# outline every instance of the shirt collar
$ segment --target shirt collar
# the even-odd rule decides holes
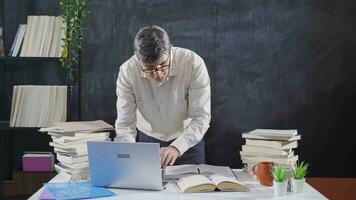
[[[174,47],[172,45],[170,52],[171,53],[170,60],[171,65],[170,68],[170,72],[169,76],[176,76],[177,74],[177,68],[174,57],[173,50]],[[150,78],[146,76],[148,75],[142,71],[142,65],[138,58],[137,57],[136,55],[135,57],[139,65],[140,69],[140,77],[146,78]]]

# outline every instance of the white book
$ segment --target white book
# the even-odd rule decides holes
[[[56,141],[63,142],[72,142],[79,141],[91,138],[108,138],[110,134],[109,132],[100,132],[96,133],[80,134],[76,136],[68,136],[54,135],[50,136],[53,138],[51,139],[56,139]]]
[[[34,50],[32,56],[35,57],[40,57],[41,53],[41,47],[43,42],[42,42],[44,38],[44,34],[46,22],[47,20],[46,16],[36,16],[38,19],[39,20],[38,29],[35,30],[37,31],[36,34],[34,44]]]
[[[85,145],[82,145],[74,147],[63,147],[63,146],[53,142],[50,142],[49,145],[53,147],[54,147],[55,152],[64,152],[80,155],[88,154],[86,143]]]
[[[271,157],[278,158],[290,158],[294,156],[295,156],[294,151],[293,151],[286,155],[276,155],[265,153],[248,152],[240,151],[240,155],[247,156],[256,156],[254,157],[258,156],[256,157],[261,156]]]
[[[89,169],[73,169],[63,165],[64,164],[58,163],[54,165],[56,171],[59,172],[65,172],[69,174],[74,175],[87,174],[89,173]]]
[[[49,55],[47,56],[51,57],[55,57],[56,56],[55,53],[57,46],[58,40],[60,33],[60,25],[61,27],[60,21],[58,17],[58,16],[54,18],[54,24],[52,37],[49,50]]]
[[[298,155],[297,155],[290,158],[278,158],[262,156],[241,156],[241,160],[245,163],[245,162],[249,163],[247,162],[270,162],[278,164],[287,165],[293,165],[298,159]]]
[[[62,154],[58,153],[57,156],[57,160],[59,160],[59,161],[64,163],[71,164],[79,163],[88,162],[88,157],[87,155],[79,156],[64,154]]]
[[[12,104],[11,108],[10,123],[10,127],[14,127],[17,121],[18,113],[20,105],[19,100],[20,102],[21,91],[21,87],[15,86],[14,85],[13,90]]]
[[[246,139],[246,145],[255,146],[267,147],[277,149],[286,149],[297,148],[298,144],[297,141],[291,141],[293,142],[285,141],[274,141],[260,140],[250,139]]]
[[[32,115],[32,111],[31,111],[33,107],[32,97],[33,92],[30,90],[30,86],[23,86],[23,93],[24,98],[22,98],[23,100],[23,105],[21,110],[20,117],[19,126],[22,127],[29,127],[29,123],[30,124],[33,117],[29,118],[30,117],[27,117]]]
[[[87,148],[87,144],[86,142],[82,143],[78,143],[72,144],[64,143],[50,142],[49,145],[55,147],[62,149],[78,149]]]
[[[47,39],[47,35],[49,31],[49,16],[40,16],[42,17],[42,21],[43,25],[42,24],[42,29],[41,33],[42,35],[40,39],[39,46],[39,51],[38,49],[37,56],[40,57],[45,57],[43,56],[45,49],[45,44]]]
[[[263,136],[273,136],[288,137],[292,137],[296,135],[297,135],[297,130],[293,129],[294,130],[285,130],[267,129],[257,129],[250,132],[249,133],[249,134]]]
[[[67,141],[63,142],[61,139],[57,139],[52,137],[53,142],[60,145],[68,147],[72,146],[75,147],[76,145],[80,145],[87,144],[87,141],[107,141],[108,139],[107,135],[102,137],[92,137],[79,140],[73,141]]]
[[[20,49],[23,43],[24,37],[27,27],[27,25],[25,24],[20,24],[20,30],[19,35],[16,42],[14,50],[11,56],[14,57],[18,56],[19,54]]]
[[[27,118],[33,119],[32,120],[29,125],[30,127],[32,123],[34,127],[38,127],[39,126],[41,122],[39,118],[40,118],[41,114],[41,110],[40,107],[42,106],[41,101],[40,94],[41,94],[40,90],[41,91],[39,87],[33,87],[29,88],[31,90],[32,94],[31,97],[32,95],[31,101],[33,104],[31,112],[32,113],[32,117],[27,116]]]
[[[18,27],[14,40],[8,55],[11,56],[12,56],[14,50],[16,45],[16,43],[18,39],[21,27],[21,23]]]
[[[39,31],[40,25],[40,18],[37,16],[31,16],[32,20],[31,21],[31,28],[29,34],[28,42],[25,54],[24,56],[27,57],[31,57],[35,56],[35,52],[36,38],[38,38]]]
[[[49,132],[53,133],[55,132],[59,134],[73,135],[78,134],[81,132],[85,133],[91,132],[106,131],[113,130],[113,126],[101,120],[96,120],[94,121],[82,121],[62,122],[55,122],[53,127],[42,128],[38,131],[43,132]]]
[[[71,156],[83,156],[88,155],[88,153],[86,149],[78,149],[80,150],[76,149],[75,150],[71,149],[62,149],[54,147],[54,152],[58,154],[61,154]]]
[[[301,135],[297,135],[290,137],[271,136],[263,136],[246,133],[243,133],[242,136],[242,138],[251,139],[267,140],[282,141],[294,141],[299,140],[301,139]]]
[[[247,152],[251,152],[260,153],[276,155],[285,156],[289,154],[292,150],[293,149],[285,149],[285,150],[269,148],[265,147],[252,146],[246,145],[242,145],[242,151]]]
[[[48,25],[46,33],[46,38],[45,43],[44,50],[42,54],[42,57],[49,57],[50,49],[51,42],[53,38],[53,34],[55,22],[55,16],[49,16],[48,19]]]
[[[30,36],[32,28],[33,20],[33,16],[27,16],[27,27],[26,27],[24,39],[23,44],[21,50],[20,56],[23,57],[25,57],[27,54],[28,45],[29,45]]]
[[[81,171],[87,170],[88,172],[89,168],[89,164],[88,162],[76,163],[68,164],[70,163],[60,162],[62,166],[66,166],[64,167],[76,170],[83,170]]]

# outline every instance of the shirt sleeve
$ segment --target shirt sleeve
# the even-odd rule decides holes
[[[192,76],[192,80],[190,85],[188,89],[188,103],[189,107],[188,110],[189,116],[192,120],[190,122],[185,128],[183,134],[173,141],[171,145],[175,147],[180,151],[180,155],[184,154],[187,150],[197,144],[203,137],[209,127],[210,122],[211,118],[211,101],[210,80],[207,69],[203,60],[201,58],[201,62],[197,65],[193,67]]]
[[[117,118],[115,122],[115,128],[116,134],[115,141],[130,142],[135,142],[137,133],[136,128],[136,107],[137,109],[135,98],[130,80],[127,71],[123,65],[120,69],[117,81],[116,88],[117,100],[116,104],[117,108]]]

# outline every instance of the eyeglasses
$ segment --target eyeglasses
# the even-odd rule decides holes
[[[169,64],[165,65],[149,66],[142,64],[141,64],[141,68],[144,73],[147,73],[151,75],[158,71],[165,71],[170,68],[171,62],[171,53],[169,53],[169,55],[167,59],[163,62],[161,63],[166,63],[169,59]],[[144,67],[150,67],[145,69],[143,67],[142,69],[142,65],[146,66]],[[159,66],[161,67],[158,67]]]

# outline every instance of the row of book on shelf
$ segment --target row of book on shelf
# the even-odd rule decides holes
[[[62,122],[66,121],[67,113],[67,86],[45,85],[18,85],[13,87],[13,91],[11,111],[10,118],[10,127],[45,127],[52,126],[54,122]]]
[[[14,57],[18,56],[23,57],[62,57],[63,47],[64,47],[65,25],[61,16],[35,16],[31,15],[27,17],[27,24],[19,24],[15,37],[10,50],[7,56]],[[4,56],[5,53],[2,36],[2,28],[0,28],[0,56]]]

